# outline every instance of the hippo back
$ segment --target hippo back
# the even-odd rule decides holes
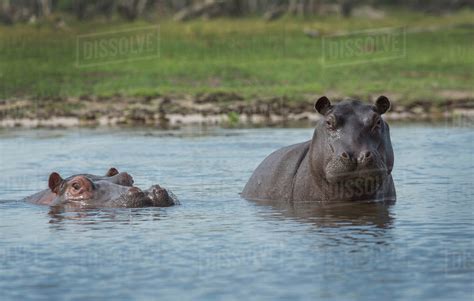
[[[301,164],[305,158],[309,150],[311,141],[305,142],[284,147],[274,152],[264,159],[254,172],[246,185],[241,195],[244,198],[252,200],[270,200],[291,201],[293,193],[294,179]]]

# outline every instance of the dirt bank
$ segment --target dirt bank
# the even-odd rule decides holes
[[[247,99],[235,93],[211,93],[196,95],[162,95],[143,97],[126,97],[122,96],[102,97],[85,96],[77,98],[21,99],[13,99],[0,101],[0,127],[66,127],[89,126],[148,126],[164,128],[177,127],[181,125],[199,124],[216,125],[282,125],[295,122],[312,124],[320,117],[313,111],[313,102],[315,97],[297,101],[282,97],[255,98]],[[464,123],[471,123],[474,119],[474,98],[470,95],[458,95],[442,101],[419,100],[404,104],[392,97],[392,107],[385,119],[401,121],[440,121],[450,119],[457,119]],[[342,100],[336,96],[335,101]]]

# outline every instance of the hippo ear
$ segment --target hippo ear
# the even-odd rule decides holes
[[[314,106],[316,111],[323,115],[325,115],[330,108],[331,108],[331,104],[329,100],[326,96],[322,96],[316,101]]]
[[[380,114],[381,115],[388,111],[389,110],[391,105],[389,99],[385,96],[382,95],[378,97],[375,103],[375,106],[376,112]]]
[[[108,170],[108,171],[105,176],[110,177],[117,175],[119,172],[116,168],[112,167]]]
[[[51,191],[57,194],[58,194],[60,185],[64,181],[60,175],[58,173],[54,172],[50,174],[48,182],[48,185]]]

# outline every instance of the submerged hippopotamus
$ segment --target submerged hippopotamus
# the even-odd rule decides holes
[[[328,98],[324,96],[318,99],[315,104],[315,110],[324,116],[317,124],[311,140],[282,148],[269,155],[257,168],[247,183],[241,195],[246,199],[261,200],[274,200],[300,202],[365,201],[396,201],[395,189],[391,173],[394,162],[394,155],[391,143],[388,124],[381,117],[390,107],[390,102],[387,97],[381,96],[376,100],[375,105],[364,104],[358,100],[347,100],[332,106]]]
[[[61,206],[70,209],[104,208],[119,207],[132,208],[153,206],[154,207],[167,207],[177,204],[177,199],[165,189],[157,185],[153,185],[147,190],[142,190],[133,186],[133,178],[127,173],[119,173],[115,168],[111,168],[105,176],[99,176],[88,174],[79,174],[63,179],[58,173],[54,172],[50,174],[48,182],[49,189],[45,190],[24,199],[32,203],[48,205],[55,207]]]
[[[105,180],[118,185],[127,186],[132,186],[134,182],[132,177],[128,173],[124,172],[120,172],[115,168],[113,167],[108,170],[104,176],[100,176],[89,174],[79,174],[71,176],[65,179],[66,181],[70,180],[75,177],[81,175],[86,177],[93,181]],[[56,197],[56,194],[50,189],[46,189],[37,193],[25,198],[24,201],[42,205],[51,205],[53,201]]]

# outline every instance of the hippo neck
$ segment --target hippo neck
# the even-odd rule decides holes
[[[321,139],[323,137],[317,137],[318,133],[320,133],[319,127],[318,125],[314,131],[307,155],[307,159],[306,164],[308,164],[309,175],[307,176],[306,181],[309,181],[308,187],[312,187],[315,196],[322,201],[326,201],[329,194],[327,193],[330,189],[329,184],[323,171],[322,165],[318,162],[322,159],[320,153],[322,149],[316,145],[322,141],[317,139]]]
[[[319,129],[319,123],[313,132],[313,136],[310,145],[308,153],[308,162],[311,175],[312,179],[318,183],[315,184],[320,185],[327,182],[326,177],[323,171],[323,169],[320,163],[317,162],[321,160],[322,153],[321,155],[316,144],[321,140],[317,140],[322,138],[316,135],[321,132]]]

